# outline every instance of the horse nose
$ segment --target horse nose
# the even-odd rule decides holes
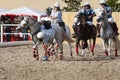
[[[21,29],[21,27],[19,26],[15,29],[18,31],[22,30]]]

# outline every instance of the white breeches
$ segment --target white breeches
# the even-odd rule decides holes
[[[115,22],[113,18],[108,18],[108,22],[113,23]]]
[[[88,21],[86,22],[90,25],[92,25],[92,21]]]

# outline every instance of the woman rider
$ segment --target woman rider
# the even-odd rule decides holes
[[[115,23],[113,18],[112,15],[112,9],[107,5],[105,1],[101,1],[100,4],[102,8],[106,9],[108,17],[108,21],[112,27],[113,30],[115,35],[119,35],[118,30],[116,23]],[[100,27],[99,20],[97,20],[98,24],[97,23],[98,33],[98,37],[100,37]]]

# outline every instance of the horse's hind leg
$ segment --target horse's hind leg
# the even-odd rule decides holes
[[[70,50],[70,54],[71,58],[73,58],[72,49],[71,43],[69,42],[68,42]]]
[[[118,57],[117,48],[117,38],[114,39],[115,51],[115,57]]]
[[[63,47],[62,43],[60,44],[59,42],[58,45],[60,49],[60,60],[64,59],[63,58]]]
[[[109,39],[108,42],[108,56],[112,55],[111,54],[111,49],[112,39]]]
[[[80,39],[77,39],[76,42],[76,52],[78,56],[79,54],[78,48]]]
[[[93,43],[91,47],[90,48],[92,55],[94,55],[94,50],[96,42],[96,38],[97,37],[93,38]]]
[[[108,56],[108,53],[106,48],[106,44],[104,39],[102,39],[103,47],[103,48],[105,52],[106,56]]]

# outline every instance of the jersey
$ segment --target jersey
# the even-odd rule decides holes
[[[112,9],[108,6],[105,7],[105,8],[107,12],[107,13],[112,12]],[[108,18],[112,18],[112,15],[108,15]]]
[[[61,11],[57,11],[57,12],[53,10],[51,14],[51,16],[56,17],[57,22],[63,22],[62,17],[62,12]]]
[[[96,15],[95,11],[92,9],[86,9],[85,11],[84,9],[84,14],[89,17],[90,15]],[[92,22],[93,21],[93,17],[89,18],[88,19],[87,21],[91,21]]]

